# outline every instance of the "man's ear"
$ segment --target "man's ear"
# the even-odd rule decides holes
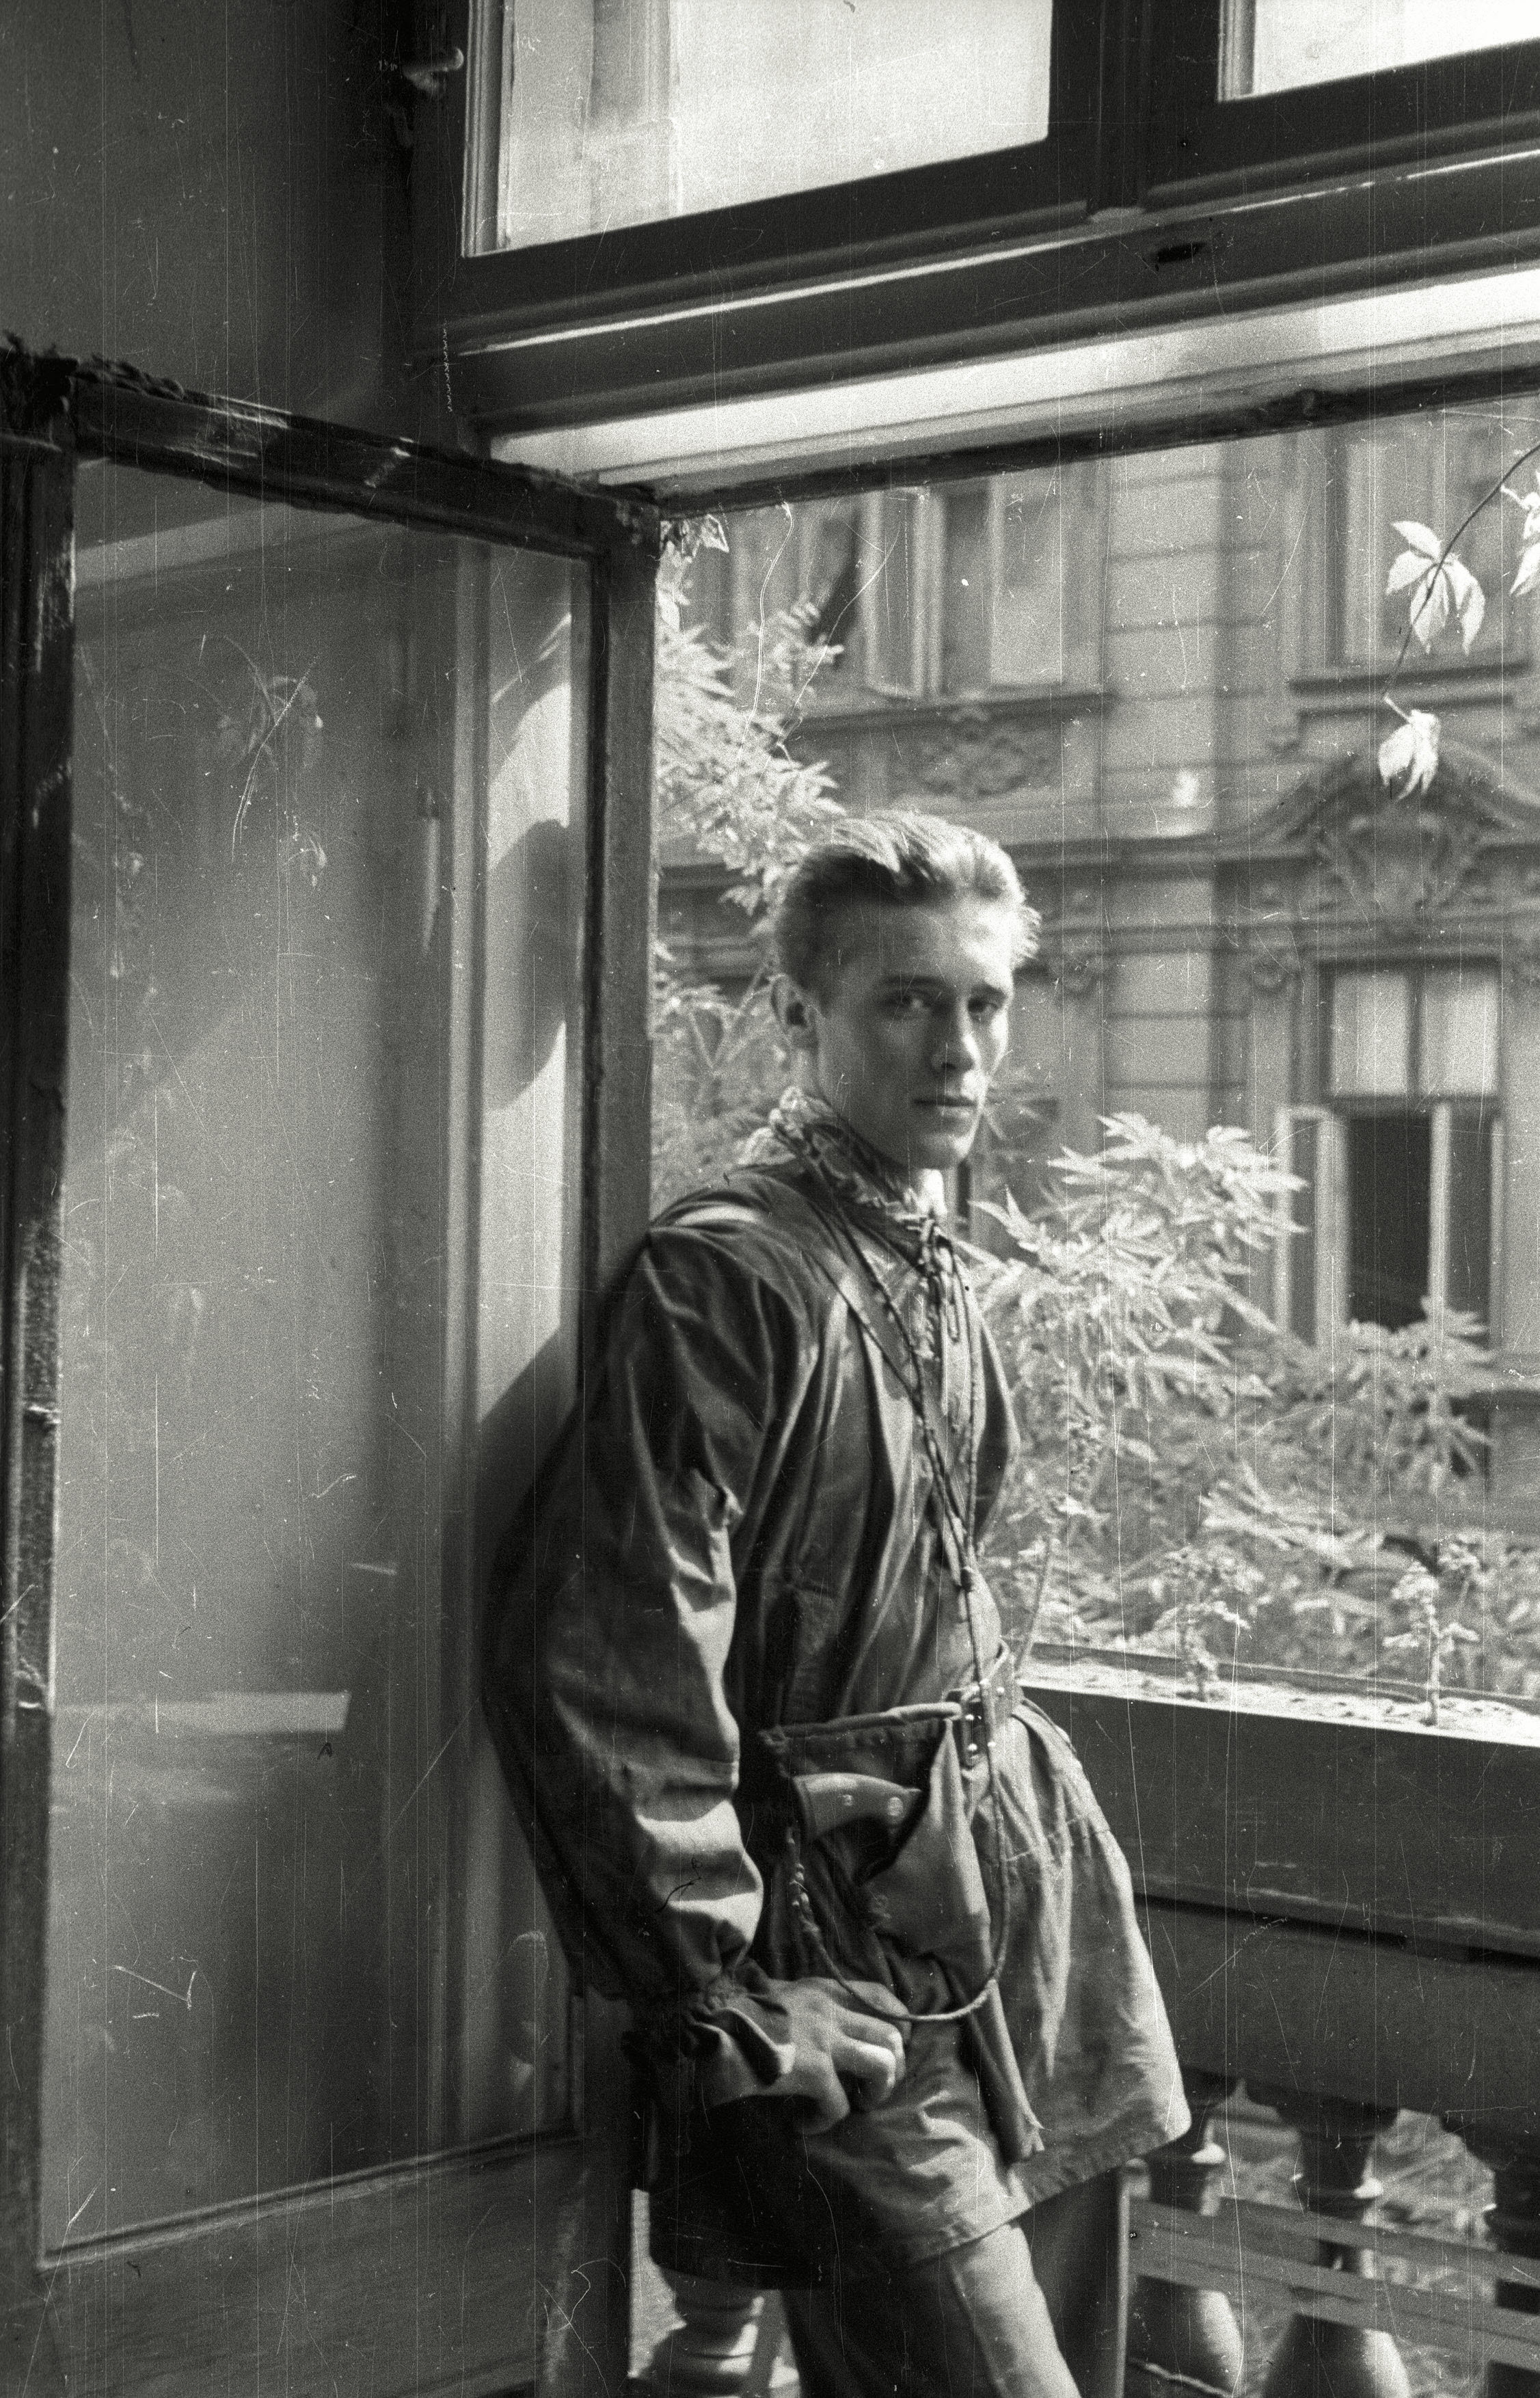
[[[817,1040],[816,1002],[787,975],[777,975],[772,986],[771,996],[776,1017],[790,1047],[796,1053],[816,1054]]]

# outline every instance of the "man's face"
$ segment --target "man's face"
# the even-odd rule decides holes
[[[932,906],[860,903],[844,911],[838,927],[839,963],[822,997],[780,984],[777,1002],[783,1027],[816,1088],[864,1140],[912,1179],[924,1170],[950,1168],[969,1153],[990,1083],[1006,1052],[1013,979],[1015,920],[1009,908],[966,896]]]

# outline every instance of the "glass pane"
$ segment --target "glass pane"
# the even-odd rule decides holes
[[[1471,0],[1467,7],[1451,9],[1446,0],[1226,0],[1222,36],[1220,97],[1232,100],[1315,85],[1535,38],[1537,28],[1533,0]]]
[[[1293,1124],[1287,1163],[1298,1184],[1290,1198],[1290,1221],[1294,1235],[1289,1252],[1288,1306],[1289,1328],[1298,1339],[1312,1346],[1317,1339],[1317,1223],[1322,1126],[1317,1119],[1305,1114]]]
[[[1421,994],[1420,1086],[1425,1097],[1487,1096],[1496,1093],[1499,988],[1496,975],[1432,971],[1424,977]]]
[[[874,507],[873,554],[864,583],[863,603],[867,628],[871,682],[880,690],[907,692],[917,688],[923,673],[918,640],[923,597],[920,543],[923,517],[923,495],[911,492],[885,493]]]
[[[84,476],[77,668],[58,1645],[43,2157],[45,2240],[51,2245],[556,2119],[565,2108],[561,1979],[470,1699],[475,1423],[504,1480],[572,1372],[576,1096],[571,1023],[579,912],[586,584],[566,564],[274,505],[207,512],[208,496],[119,469]],[[489,1006],[480,1042],[469,1006],[485,947]],[[469,1180],[477,1113],[484,1156],[480,1199]]]
[[[506,72],[498,196],[498,246],[523,247],[834,184],[1037,141],[1047,133],[1052,0],[958,0],[942,11],[929,0],[884,0],[881,8],[855,8],[844,0],[504,0]]]
[[[1002,534],[994,612],[994,680],[1002,682],[1032,684],[1061,680],[1064,671],[1065,566],[1063,545],[1065,475],[1057,471],[1040,471],[1008,478],[1002,495]]]
[[[1451,1112],[1449,1150],[1448,1240],[1446,1295],[1449,1305],[1472,1316],[1484,1327],[1489,1323],[1492,1294],[1493,1121],[1489,1111],[1457,1108]]]
[[[1407,1092],[1410,1048],[1410,981],[1404,974],[1342,972],[1333,977],[1331,1074],[1332,1093],[1341,1097],[1402,1096]]]
[[[941,600],[941,688],[948,693],[980,690],[990,680],[992,492],[986,486],[948,492],[942,500],[945,550]]]

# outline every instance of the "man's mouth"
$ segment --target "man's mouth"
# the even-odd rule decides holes
[[[977,1100],[960,1095],[919,1096],[913,1102],[916,1106],[946,1117],[969,1118],[977,1111]]]

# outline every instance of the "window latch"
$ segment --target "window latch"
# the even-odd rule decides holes
[[[399,76],[421,97],[437,102],[443,100],[449,78],[464,70],[466,63],[465,53],[457,46],[426,59],[401,63],[395,69]]]

